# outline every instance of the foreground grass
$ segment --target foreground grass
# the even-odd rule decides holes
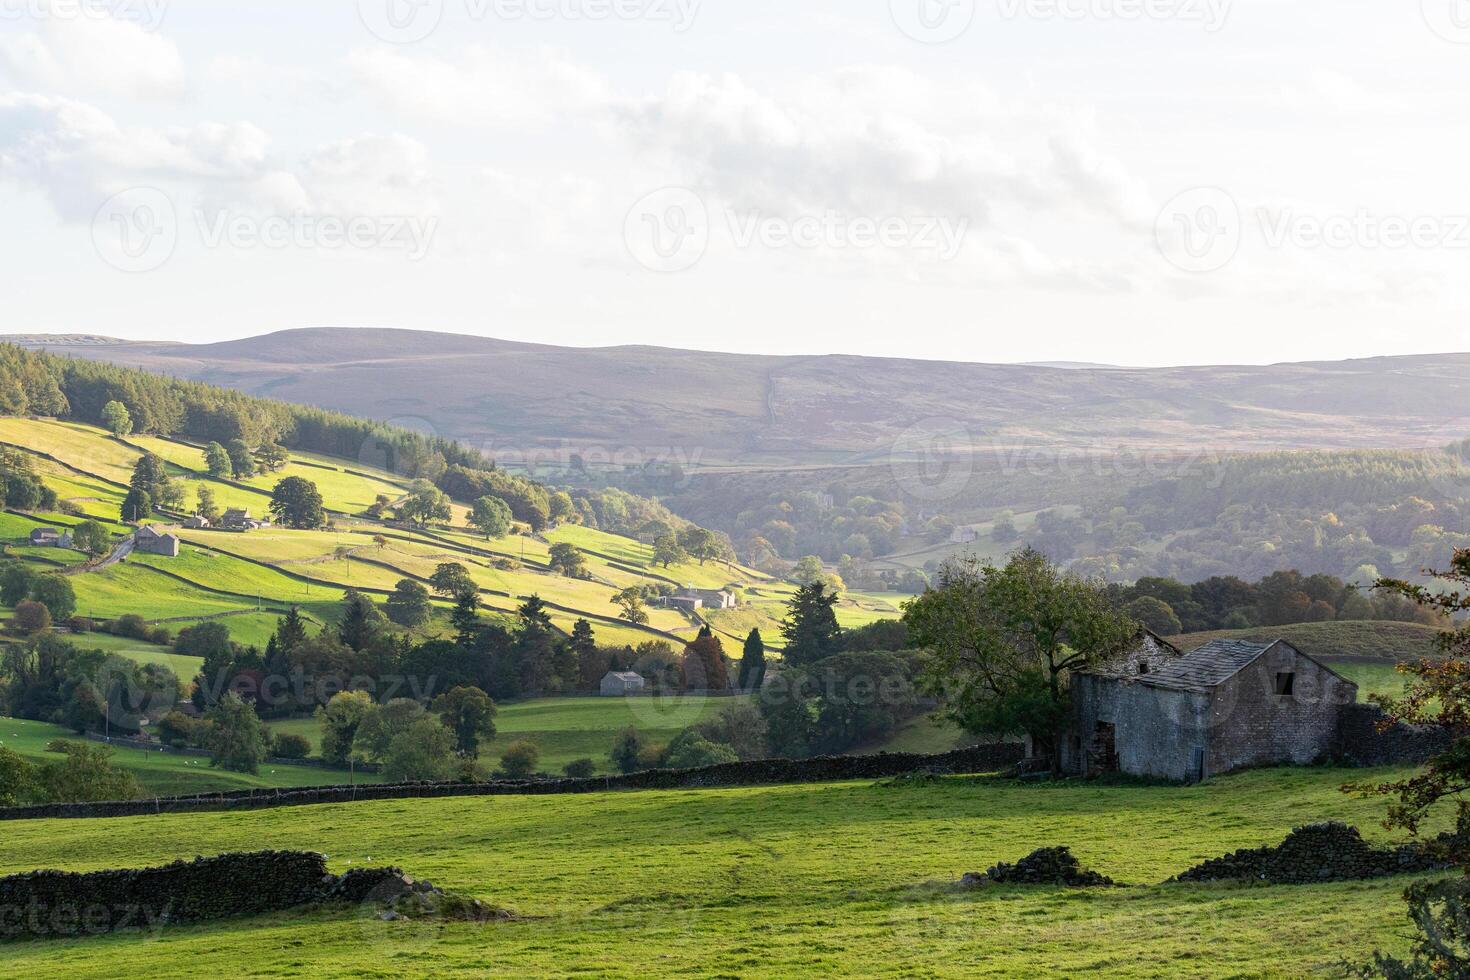
[[[1189,789],[1015,784],[989,778],[951,779],[938,786],[895,788],[862,783],[723,790],[395,802],[119,820],[9,823],[0,839],[0,874],[45,867],[79,870],[144,865],[243,848],[303,848],[324,851],[333,867],[392,863],[448,887],[521,912],[525,921],[487,926],[384,923],[362,913],[283,915],[207,926],[4,949],[9,973],[33,977],[247,975],[377,976],[594,975],[815,975],[1024,976],[1099,973],[1135,977],[1312,976],[1382,945],[1401,951],[1409,939],[1400,896],[1407,880],[1286,888],[1156,884],[1200,860],[1239,847],[1278,841],[1294,825],[1329,818],[1349,820],[1375,838],[1383,804],[1343,796],[1337,785],[1356,774],[1321,769],[1249,773]],[[1135,886],[1105,891],[1004,888],[960,895],[934,884],[1059,842],[1071,845],[1085,863]]]

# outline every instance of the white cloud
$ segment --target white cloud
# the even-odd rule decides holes
[[[212,122],[162,129],[122,126],[96,106],[51,96],[16,94],[0,96],[0,178],[41,188],[63,219],[89,222],[100,205],[114,193],[134,186],[156,186],[206,210],[237,209],[271,214],[306,213],[341,215],[419,215],[436,210],[426,146],[402,135],[365,135],[329,143],[296,162],[284,161],[272,149],[270,136],[251,122]]]
[[[39,20],[38,31],[0,36],[0,75],[15,87],[91,96],[98,94],[145,100],[175,100],[183,95],[187,86],[184,64],[177,46],[170,40],[135,23],[109,18],[87,17],[50,17]]]
[[[1074,210],[1137,222],[1143,185],[1095,144],[1086,122],[1044,107],[1003,103],[989,88],[978,84],[943,85],[901,68],[858,67],[812,76],[779,91],[762,91],[737,76],[677,75],[662,95],[623,106],[618,112],[627,129],[644,149],[664,156],[701,189],[743,206],[795,211],[829,206],[871,216],[918,211],[968,217],[977,227],[990,221],[999,207],[1013,206],[1029,210]]]
[[[242,181],[258,176],[267,162],[269,136],[251,123],[205,123],[189,127],[122,127],[110,116],[94,106],[64,98],[29,94],[0,95],[0,177],[41,186],[64,219],[89,220],[102,201],[118,190],[142,184],[176,181]]]
[[[516,52],[475,45],[466,48],[452,59],[375,48],[352,53],[347,66],[362,88],[396,113],[409,118],[459,126],[547,126],[556,124],[567,114],[583,115],[604,105],[610,96],[607,83],[596,73],[550,50]]]

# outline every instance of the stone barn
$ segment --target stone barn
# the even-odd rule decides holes
[[[145,526],[136,533],[134,539],[136,549],[142,553],[166,557],[178,557],[181,543],[179,538],[174,534],[161,532],[153,526]]]
[[[1284,764],[1309,765],[1334,754],[1344,719],[1357,700],[1358,686],[1284,641],[1215,640],[1186,655],[1153,634],[1145,634],[1132,650],[1108,665],[1072,677],[1072,723],[1061,744],[1064,771],[1080,775],[1116,772],[1177,781],[1195,781],[1240,769]]]
[[[602,696],[607,697],[623,696],[642,693],[646,687],[645,677],[633,672],[610,672],[604,676],[601,682],[600,689]]]

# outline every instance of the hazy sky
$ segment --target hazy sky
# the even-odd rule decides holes
[[[991,361],[1078,360],[1139,364],[1315,359],[1469,348],[1470,264],[1470,0],[445,0],[0,0],[0,250],[4,287],[0,332],[79,332],[200,342],[304,326],[401,326],[575,345],[634,343],[759,352],[847,352]]]

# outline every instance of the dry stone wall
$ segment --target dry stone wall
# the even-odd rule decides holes
[[[917,771],[972,773],[1000,771],[1020,762],[1024,753],[1018,743],[999,743],[962,749],[938,755],[888,754],[822,757],[799,760],[782,759],[731,763],[689,770],[656,770],[619,776],[512,782],[337,786],[287,790],[251,790],[195,796],[98,803],[57,804],[0,809],[0,820],[115,817],[156,814],[266,809],[278,807],[377,800],[512,795],[557,795],[640,789],[669,789],[821,782],[889,777]]]

